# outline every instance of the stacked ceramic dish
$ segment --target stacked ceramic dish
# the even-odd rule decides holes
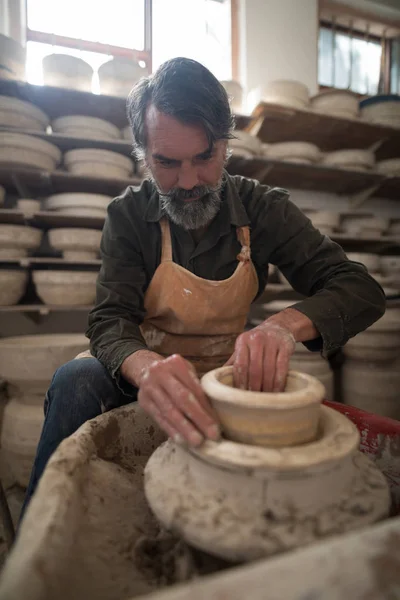
[[[17,304],[24,295],[28,280],[28,274],[27,270],[5,269],[0,269],[0,306],[9,306]],[[0,248],[0,255],[1,253],[1,246]]]
[[[54,305],[90,305],[94,303],[96,294],[96,288],[97,272],[85,271],[77,271],[37,270],[32,273],[37,294],[45,304]]]
[[[69,172],[78,175],[106,178],[127,178],[132,174],[133,168],[133,163],[131,159],[116,152],[105,150],[86,148],[84,149],[76,149],[66,152],[64,156],[64,163]]]
[[[79,115],[73,115],[56,118],[52,123],[52,128],[53,132],[76,137],[92,139],[116,140],[120,139],[121,135],[120,130],[113,124],[105,120],[98,118]]]
[[[60,214],[67,215],[87,217],[96,217],[105,218],[107,213],[107,207],[113,198],[109,196],[98,194],[74,193],[63,193],[50,196],[45,200],[44,207],[45,210],[54,211]]]
[[[287,162],[302,164],[316,164],[321,158],[321,153],[318,147],[313,144],[305,142],[282,142],[284,143],[263,144],[263,154],[268,158],[274,160],[281,160]]]
[[[26,49],[17,41],[0,33],[0,54],[1,58],[0,71],[0,79],[7,79],[24,81],[25,77]]]
[[[359,99],[357,94],[349,90],[329,90],[322,92],[311,98],[311,108],[315,111],[320,113],[338,117],[353,119],[359,117]]]
[[[17,200],[16,206],[17,210],[21,211],[24,215],[28,217],[32,217],[36,213],[40,211],[41,207],[41,202],[38,200],[27,198],[22,198]]]
[[[332,167],[354,171],[370,171],[375,166],[375,156],[373,152],[368,150],[354,149],[345,149],[327,153],[322,157],[322,164]]]
[[[262,152],[262,144],[260,140],[256,137],[244,131],[235,131],[235,138],[229,140],[229,148],[232,154],[240,156],[244,158],[252,158],[261,154]]]
[[[135,60],[124,57],[115,57],[100,66],[98,71],[101,94],[105,94],[112,95],[126,98],[134,85],[140,78],[148,74],[147,69],[143,68]]]
[[[400,177],[400,158],[393,158],[391,159],[383,160],[378,162],[376,166],[378,172],[384,175],[391,176],[395,176]]]
[[[392,127],[400,127],[400,95],[389,94],[387,95],[379,95],[360,101],[360,107],[361,117],[366,121],[380,124]]]
[[[0,95],[0,126],[19,129],[28,129],[36,131],[45,131],[49,123],[49,119],[43,111],[33,104],[29,102],[23,101],[13,97]]]
[[[364,214],[356,215],[358,214],[343,214],[341,218],[341,230],[349,236],[360,237],[372,237],[379,238],[388,230],[389,224],[389,220],[381,217],[376,217],[372,215]]]
[[[42,62],[44,85],[68,88],[91,92],[92,88],[93,69],[88,63],[80,58],[65,54],[55,53],[44,57]]]
[[[309,105],[309,91],[306,85],[298,81],[286,80],[276,80],[269,83],[260,89],[260,94],[261,98],[264,102],[282,105],[299,109],[307,109]]]
[[[78,261],[93,260],[98,257],[101,238],[101,231],[92,229],[68,228],[51,229],[48,233],[49,241],[52,247],[57,250],[62,252],[63,256],[66,260],[74,260]]]
[[[27,256],[28,252],[37,249],[40,245],[42,237],[42,231],[38,229],[21,225],[0,224],[0,258],[5,259],[13,259]]]
[[[339,228],[340,214],[335,212],[327,211],[318,211],[305,211],[307,215],[310,219],[315,228],[317,228],[322,234],[330,236]]]
[[[61,152],[55,145],[35,137],[19,133],[0,132],[0,164],[5,165],[22,167],[35,168],[51,171],[55,169],[61,158]]]
[[[225,81],[220,81],[220,82],[226,91],[230,99],[231,110],[237,113],[241,113],[243,110],[243,89],[240,83],[236,81],[232,80],[227,80]]]

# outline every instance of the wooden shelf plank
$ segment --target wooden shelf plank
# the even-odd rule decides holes
[[[34,215],[32,223],[37,226],[45,229],[65,227],[71,227],[97,229],[101,230],[103,228],[105,219],[101,217],[80,216],[68,215],[64,215],[55,211],[42,211]]]
[[[5,306],[0,306],[0,313],[4,312],[9,313],[23,313],[36,312],[44,315],[52,312],[67,311],[69,312],[74,311],[78,311],[89,312],[93,307],[90,305],[54,305],[36,304],[32,304],[28,305],[20,304],[21,305]]]
[[[47,195],[65,192],[99,193],[114,196],[121,194],[129,185],[136,185],[140,184],[140,178],[136,177],[125,179],[113,179],[75,175],[71,173],[62,171],[57,171],[51,172],[38,169],[29,169],[25,167],[17,167],[0,165],[0,184],[9,189],[16,189],[17,181],[26,188],[29,193]]]
[[[266,143],[271,143],[289,141],[304,141],[314,143],[324,151],[330,151],[347,148],[367,148],[378,142],[382,142],[376,153],[378,160],[395,157],[399,155],[400,141],[400,128],[394,128],[368,122],[361,119],[347,119],[310,111],[280,106],[275,104],[260,102],[253,112],[253,116],[262,120],[258,133],[261,140]]]

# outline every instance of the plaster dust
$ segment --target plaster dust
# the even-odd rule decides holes
[[[166,438],[140,409],[133,404],[110,412],[84,424],[76,433],[61,444],[50,460],[21,525],[17,540],[1,574],[0,583],[0,600],[86,600],[91,597],[100,600],[117,600],[147,593],[164,585],[194,576],[203,568],[187,545],[169,535],[160,533],[159,525],[151,513],[143,493],[143,467],[153,451]]]

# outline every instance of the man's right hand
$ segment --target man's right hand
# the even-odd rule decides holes
[[[201,386],[194,367],[180,355],[173,355],[165,359],[156,361],[142,370],[138,397],[138,401],[140,405],[172,439],[179,443],[187,443],[192,446],[198,446],[207,438],[217,441],[221,435],[215,415]]]

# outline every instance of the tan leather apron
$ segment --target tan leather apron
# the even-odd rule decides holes
[[[250,256],[250,234],[249,227],[237,227],[237,237],[242,246],[238,259],[238,265],[231,277],[220,281],[209,280],[201,278],[173,262],[170,230],[168,220],[164,218],[160,220],[162,247],[161,263],[157,268],[146,292],[144,301],[146,316],[141,326],[141,330],[149,349],[165,356],[176,354],[182,355],[194,365],[199,376],[224,364],[232,354],[237,336],[243,332],[250,305],[258,290],[258,277]]]

